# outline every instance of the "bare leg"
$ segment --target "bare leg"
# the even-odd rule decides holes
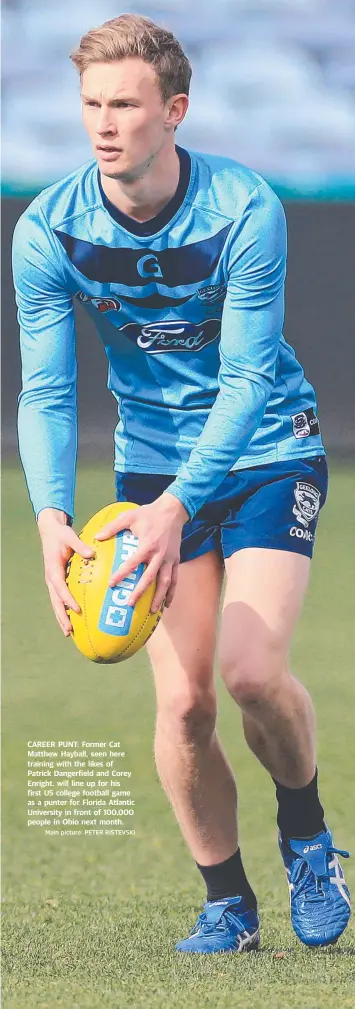
[[[279,695],[269,699],[269,704],[264,705],[258,721],[251,714],[243,713],[243,725],[245,738],[249,747],[263,765],[276,780],[290,788],[298,788],[310,782],[314,775],[316,763],[315,746],[315,718],[312,702],[307,692],[297,680],[289,673],[285,676],[287,687],[281,682]],[[275,719],[283,727],[283,731],[275,730]]]
[[[220,642],[220,663],[222,675],[231,694],[242,709],[246,741],[262,764],[280,783],[292,788],[299,788],[309,783],[315,774],[315,721],[312,703],[307,690],[290,674],[287,657],[291,637],[301,606],[308,580],[309,560],[305,557],[287,552],[254,548],[240,551],[226,560],[226,568],[228,580],[224,603]]]
[[[155,678],[157,698],[157,715],[155,749],[157,769],[164,789],[172,805],[181,830],[195,860],[201,865],[210,865],[227,860],[237,849],[236,809],[237,805],[236,785],[231,770],[222,750],[215,731],[216,705],[213,672],[219,602],[223,575],[223,566],[213,551],[198,558],[180,565],[178,584],[172,606],[164,614],[159,626],[148,643],[147,647]]]

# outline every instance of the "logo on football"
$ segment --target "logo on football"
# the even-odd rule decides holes
[[[72,639],[83,655],[98,663],[115,663],[132,656],[144,645],[155,629],[162,615],[164,603],[154,615],[150,609],[155,594],[156,582],[151,584],[133,607],[128,604],[128,599],[144,571],[142,563],[116,586],[110,588],[108,584],[111,575],[137,550],[138,540],[129,529],[121,531],[109,540],[99,542],[93,538],[101,528],[123,512],[139,506],[128,502],[117,502],[103,508],[91,518],[80,533],[82,540],[95,549],[95,556],[87,560],[75,553],[68,563],[66,580],[71,593],[81,607],[80,615],[69,609],[72,628]]]

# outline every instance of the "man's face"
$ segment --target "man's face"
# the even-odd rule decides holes
[[[93,147],[100,170],[103,176],[129,182],[141,177],[147,169],[160,149],[175,123],[170,121],[170,110],[172,100],[164,104],[153,67],[139,58],[128,58],[118,61],[93,63],[83,72],[81,90],[83,106],[83,121]]]

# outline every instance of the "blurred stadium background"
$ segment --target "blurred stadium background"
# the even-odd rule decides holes
[[[85,30],[127,10],[147,15],[173,31],[182,42],[194,66],[191,111],[178,137],[186,146],[228,155],[250,165],[273,180],[286,194],[355,194],[355,0],[253,0],[218,0],[217,4],[199,0],[130,0],[121,7],[112,0],[75,0],[50,0],[45,4],[35,0],[5,0],[3,7],[4,53],[3,59],[4,111],[3,153],[3,178],[10,191],[38,189],[64,175],[92,156],[88,143],[80,128],[77,77],[67,56]],[[22,150],[26,147],[26,156],[19,157],[18,138],[20,129]]]
[[[308,375],[317,387],[323,434],[329,450],[348,455],[355,450],[355,429],[350,420],[353,397],[355,304],[353,283],[355,204],[355,0],[220,0],[216,3],[194,0],[130,0],[121,7],[112,0],[47,0],[3,0],[3,124],[2,141],[3,207],[3,451],[16,451],[16,401],[20,383],[18,337],[9,261],[12,231],[17,218],[35,193],[89,159],[92,155],[81,124],[78,78],[68,56],[85,30],[127,10],[145,14],[171,29],[181,40],[194,66],[191,105],[186,122],[179,131],[178,141],[193,148],[229,155],[261,172],[274,187],[285,203],[289,232],[289,259],[285,334],[298,353]],[[115,407],[113,399],[106,391],[106,359],[88,319],[78,305],[78,342],[81,452],[111,455]]]

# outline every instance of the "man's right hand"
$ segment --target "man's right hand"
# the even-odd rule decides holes
[[[68,518],[65,513],[53,508],[44,508],[38,515],[37,522],[42,544],[46,585],[48,589],[53,610],[59,625],[64,635],[68,637],[72,628],[66,609],[68,607],[80,614],[80,607],[71,594],[65,580],[67,563],[72,554],[76,552],[84,558],[91,558],[95,552],[93,548],[83,543],[68,523]]]

